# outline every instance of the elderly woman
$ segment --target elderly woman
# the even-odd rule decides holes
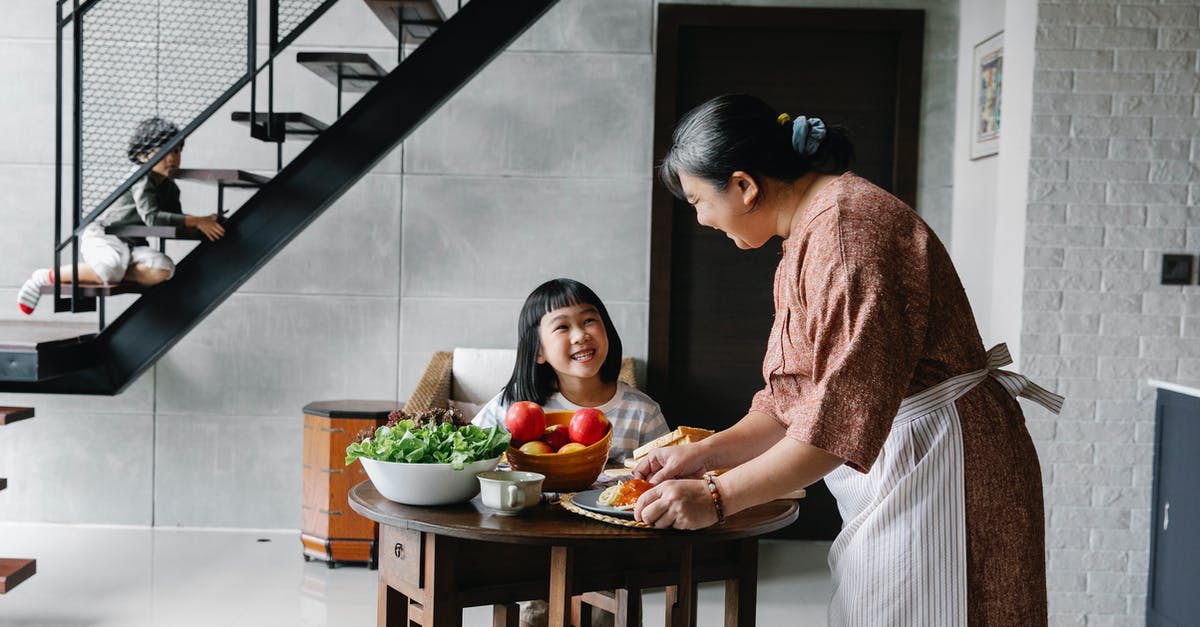
[[[672,193],[694,206],[699,224],[722,230],[740,249],[758,248],[777,235],[785,240],[774,284],[775,318],[763,364],[764,388],[754,396],[749,413],[730,428],[696,444],[659,449],[643,460],[634,473],[657,484],[637,502],[636,517],[657,527],[700,528],[824,478],[845,521],[828,557],[835,582],[829,621],[835,625],[1027,625],[1047,622],[1042,491],[1039,463],[1016,396],[1028,396],[1057,412],[1062,399],[999,367],[1012,362],[1002,344],[986,352],[965,293],[946,249],[918,215],[898,199],[848,170],[854,149],[844,131],[814,118],[781,114],[753,96],[722,96],[695,108],[679,123],[659,174]],[[729,468],[718,476],[707,471]]]

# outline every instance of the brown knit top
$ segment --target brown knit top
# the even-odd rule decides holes
[[[853,467],[866,472],[883,446],[902,399],[955,375],[979,369],[985,365],[985,353],[967,298],[946,250],[918,215],[895,197],[853,173],[846,173],[820,189],[783,244],[783,256],[775,275],[775,318],[763,367],[766,386],[754,398],[751,409],[771,415],[788,427],[788,436],[823,449],[846,460]]]

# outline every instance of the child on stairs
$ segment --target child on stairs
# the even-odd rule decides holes
[[[107,227],[135,225],[168,226],[184,226],[194,228],[211,241],[223,237],[224,229],[217,221],[217,215],[201,216],[184,215],[181,210],[179,189],[172,179],[180,167],[182,142],[154,165],[146,176],[135,183],[100,216],[88,226],[78,240],[81,259],[77,275],[73,274],[71,265],[65,265],[58,270],[61,283],[77,282],[90,285],[115,284],[126,281],[148,286],[167,280],[174,274],[174,262],[163,253],[149,246],[145,237],[120,237],[104,232]],[[153,158],[164,145],[180,132],[176,125],[159,117],[151,117],[138,124],[130,140],[127,153],[132,163],[141,165]],[[43,268],[35,271],[18,292],[18,306],[25,315],[32,314],[40,298],[43,287],[54,284],[54,269]]]

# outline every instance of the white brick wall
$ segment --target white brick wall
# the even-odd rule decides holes
[[[1069,399],[1061,417],[1030,409],[1029,422],[1044,466],[1051,625],[1144,625],[1149,549],[1154,403],[1146,378],[1200,381],[1200,286],[1170,287],[1157,285],[1163,252],[1200,253],[1200,213],[1193,206],[1200,196],[1200,172],[1194,160],[1200,153],[1200,78],[1196,48],[1200,47],[1200,6],[1195,2],[1093,0],[1087,3],[1041,0],[1039,10],[1025,284],[1022,369],[1035,379],[1054,383]]]

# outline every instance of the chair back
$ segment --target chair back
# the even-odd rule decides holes
[[[506,385],[513,371],[516,353],[515,349],[499,349],[455,348],[453,352],[450,399],[476,404],[486,403]]]

